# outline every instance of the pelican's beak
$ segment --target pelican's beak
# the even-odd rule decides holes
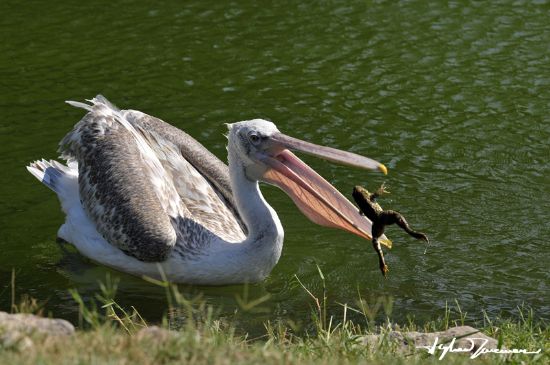
[[[258,158],[269,167],[262,176],[262,180],[280,187],[290,196],[301,211],[313,222],[323,226],[339,228],[355,234],[371,241],[371,221],[360,214],[358,209],[328,182],[296,156],[290,150],[300,151],[315,156],[334,162],[361,168],[382,171],[385,175],[388,169],[382,164],[366,157],[332,148],[317,145],[278,133],[271,136],[272,146],[264,153],[258,154]],[[391,242],[384,234],[380,239],[381,243],[391,248]]]

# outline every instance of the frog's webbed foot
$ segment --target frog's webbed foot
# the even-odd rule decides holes
[[[374,202],[377,198],[381,196],[386,194],[390,194],[390,190],[389,192],[386,188],[386,186],[384,182],[374,193],[370,194],[370,200]]]
[[[386,194],[390,194],[390,192],[391,191],[387,190],[387,186],[386,186],[385,182],[380,186],[381,187],[377,189],[376,193],[380,196]]]

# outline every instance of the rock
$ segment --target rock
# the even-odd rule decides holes
[[[175,335],[175,332],[156,326],[152,326],[141,329],[136,335],[137,340],[152,339],[159,342],[163,342],[169,339]]]
[[[396,345],[396,350],[402,352],[410,352],[411,349],[420,348],[428,349],[433,346],[437,338],[437,345],[443,344],[443,346],[449,345],[453,338],[456,339],[453,344],[453,348],[466,348],[471,349],[472,354],[481,346],[487,349],[496,349],[498,345],[498,341],[469,326],[457,326],[444,331],[427,333],[413,331],[409,332],[403,332],[392,330],[384,333],[367,335],[363,337],[363,344],[367,345],[374,349],[382,343],[385,339],[391,344]]]
[[[469,326],[457,326],[444,331],[431,333],[425,333],[411,332],[403,334],[405,335],[409,334],[408,339],[414,341],[414,345],[418,347],[421,346],[432,346],[434,343],[437,336],[438,340],[438,343],[442,343],[451,340],[455,337],[454,347],[469,348],[473,346],[472,351],[475,352],[483,342],[486,349],[496,349],[499,341],[484,334],[477,329]]]
[[[29,337],[18,331],[9,331],[11,332],[6,332],[0,335],[0,347],[8,349],[14,349],[20,351],[24,351],[29,349],[33,347],[34,345],[33,341]]]
[[[20,333],[24,335],[28,335],[36,333],[55,336],[66,336],[74,334],[75,330],[74,326],[66,320],[45,318],[30,314],[11,314],[4,312],[0,312],[0,332],[3,338],[6,334],[13,333]]]

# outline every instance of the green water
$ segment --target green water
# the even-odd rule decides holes
[[[27,293],[43,302],[51,314],[75,320],[77,308],[67,289],[76,287],[85,298],[92,298],[107,271],[121,279],[117,298],[123,306],[135,305],[147,318],[160,319],[165,309],[163,290],[139,279],[95,265],[73,251],[64,253],[55,242],[56,232],[64,218],[55,195],[26,172],[24,165],[37,158],[56,158],[57,143],[82,115],[82,111],[64,105],[64,99],[83,100],[101,92],[120,107],[138,109],[161,118],[189,132],[225,161],[224,123],[259,117],[275,121],[281,131],[313,142],[361,153],[387,164],[390,172],[387,177],[304,158],[348,197],[354,184],[375,188],[385,180],[392,193],[381,205],[403,212],[412,225],[430,236],[431,244],[424,255],[425,245],[394,228],[387,229],[395,247],[386,255],[391,275],[384,281],[369,243],[344,232],[318,227],[304,218],[285,194],[272,187],[263,187],[265,196],[278,212],[286,232],[282,257],[267,281],[249,287],[252,298],[270,294],[269,314],[252,316],[243,325],[252,327],[268,317],[307,321],[311,300],[292,277],[296,274],[316,294],[322,286],[316,263],[326,275],[330,301],[354,304],[359,292],[363,297],[390,296],[394,299],[393,317],[403,321],[409,314],[423,321],[442,313],[447,302],[458,301],[471,318],[515,314],[517,305],[530,305],[540,318],[550,319],[550,240],[550,5],[545,2],[385,1],[224,2],[220,1],[119,2],[1,1],[0,6],[0,308],[8,309],[11,298],[8,285],[13,267],[16,272],[17,294]],[[184,293],[203,293],[209,302],[231,311],[244,286],[197,288],[182,286]]]

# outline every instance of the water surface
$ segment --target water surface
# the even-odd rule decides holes
[[[36,158],[56,158],[57,143],[82,115],[82,111],[64,105],[64,100],[81,100],[102,93],[120,107],[138,109],[161,118],[189,132],[225,161],[224,123],[259,117],[275,121],[282,131],[304,139],[364,154],[385,163],[391,172],[387,177],[303,158],[348,196],[356,183],[374,189],[385,180],[392,193],[381,205],[403,212],[413,226],[429,234],[432,243],[424,255],[425,246],[392,227],[387,231],[395,246],[386,256],[391,271],[388,280],[381,277],[370,243],[343,232],[319,227],[307,221],[283,193],[266,185],[262,191],[279,214],[287,235],[281,260],[267,280],[250,288],[251,296],[271,295],[268,315],[251,317],[245,326],[254,327],[259,320],[277,317],[307,322],[311,301],[293,278],[295,274],[313,291],[319,294],[322,286],[316,264],[325,272],[331,302],[354,304],[359,292],[363,297],[390,296],[394,299],[393,318],[403,321],[408,314],[424,321],[442,313],[447,303],[458,301],[471,318],[515,314],[517,305],[530,305],[540,318],[550,319],[549,241],[550,195],[550,6],[545,2],[380,1],[254,2],[188,1],[184,2],[106,1],[83,2],[3,1],[0,5],[0,166],[0,308],[7,309],[11,300],[8,287],[12,267],[16,272],[18,294],[26,293],[44,302],[51,314],[75,320],[76,306],[66,290],[76,287],[85,298],[92,298],[107,271],[121,280],[117,299],[124,305],[134,305],[153,321],[163,315],[165,304],[163,290],[136,278],[95,265],[76,253],[62,251],[55,242],[57,230],[64,220],[56,196],[27,173],[24,166]],[[243,286],[203,288],[182,286],[183,292],[203,292],[208,301],[231,311],[236,294],[243,294]]]

